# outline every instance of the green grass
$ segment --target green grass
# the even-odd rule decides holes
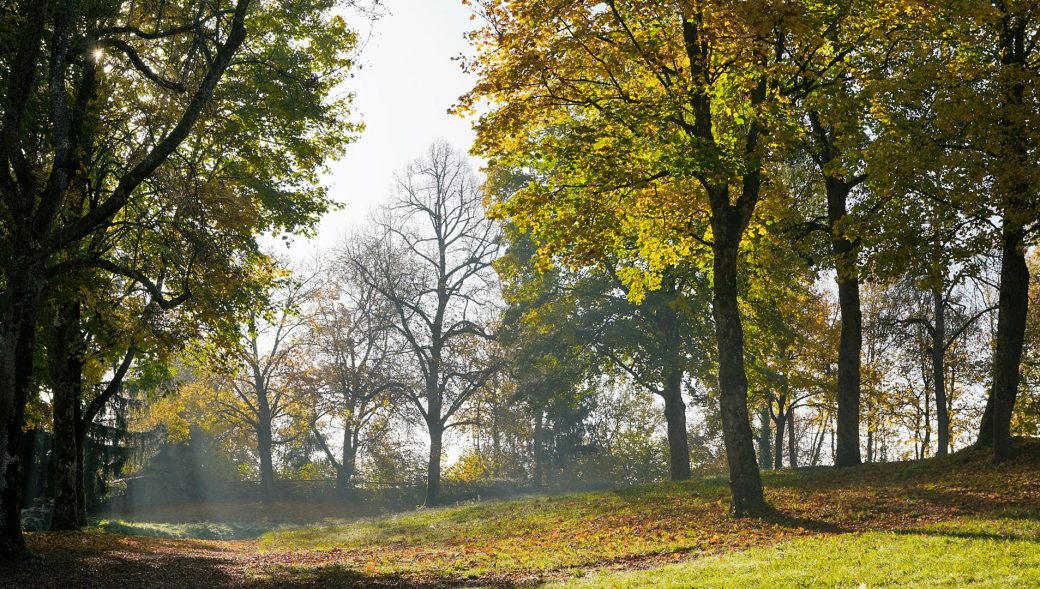
[[[260,537],[260,549],[266,552],[307,551],[340,551],[358,556],[357,562],[378,573],[426,574],[433,572],[468,578],[483,576],[492,572],[544,572],[637,554],[678,551],[709,550],[722,539],[716,525],[705,525],[710,518],[733,524],[719,507],[725,494],[725,484],[716,478],[691,482],[554,496],[538,496],[424,510],[391,516],[350,521],[330,521],[322,524],[270,532]]]
[[[651,587],[663,589],[745,589],[786,587],[853,588],[870,587],[974,587],[981,588],[1040,587],[1040,521],[1019,519],[963,519],[906,531],[868,532],[802,539],[774,546],[654,568],[645,571],[596,574],[583,579],[558,583],[549,586],[582,589]]]
[[[262,588],[278,586],[351,587],[386,586],[421,587],[486,586],[738,588],[749,587],[1040,587],[1040,441],[1021,441],[1016,459],[996,465],[985,452],[968,452],[918,463],[879,464],[839,470],[823,468],[763,473],[767,499],[776,512],[760,518],[731,518],[728,513],[728,488],[723,478],[553,496],[533,496],[350,520],[348,512],[315,511],[288,504],[262,506],[262,518],[244,518],[256,505],[238,510],[180,506],[163,514],[164,523],[137,518],[104,520],[95,532],[80,535],[34,534],[29,540],[40,553],[73,554],[66,568],[72,579],[83,567],[78,559],[99,551],[142,563],[141,568],[214,566],[243,586]],[[123,534],[158,536],[136,539]]]
[[[105,533],[166,538],[184,539],[237,540],[257,538],[264,534],[280,528],[287,527],[287,524],[280,524],[265,522],[218,522],[212,521],[180,523],[140,521],[117,519],[105,519],[97,522],[96,527]]]
[[[842,471],[823,468],[763,473],[767,497],[778,513],[764,518],[734,519],[727,514],[728,488],[721,478],[568,495],[531,497],[436,509],[353,521],[327,521],[319,525],[270,531],[259,538],[259,548],[270,555],[323,550],[329,561],[294,569],[311,577],[338,569],[378,576],[392,575],[443,582],[476,578],[500,584],[587,576],[606,586],[642,586],[654,581],[665,587],[769,587],[950,586],[951,579],[970,576],[983,563],[998,562],[980,586],[1005,586],[1020,567],[1035,564],[1040,495],[1040,444],[1030,444],[1014,463],[993,465],[985,455],[971,453],[919,463],[869,465]],[[657,568],[675,559],[688,564],[628,575],[607,575],[603,570]],[[921,564],[946,557],[949,566]],[[1005,546],[1014,551],[1014,557],[1002,557]]]

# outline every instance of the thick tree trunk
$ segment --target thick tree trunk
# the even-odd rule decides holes
[[[4,333],[0,340],[0,360],[5,366],[0,371],[8,374],[0,374],[3,399],[0,409],[0,562],[21,560],[28,555],[20,523],[20,455],[25,398],[16,381],[14,373],[20,355],[16,352],[17,344],[11,340],[19,337],[18,330],[1,328]]]
[[[831,250],[835,257],[836,277],[841,321],[838,357],[837,391],[836,444],[835,466],[841,467],[861,464],[859,429],[860,409],[860,379],[862,336],[862,320],[856,256],[853,243],[843,235],[837,232],[837,228],[847,216],[847,203],[850,187],[845,182],[832,178],[827,178],[826,187],[831,235]]]
[[[428,423],[430,439],[430,450],[427,473],[427,483],[426,494],[424,502],[426,506],[436,506],[440,500],[441,474],[441,457],[443,449],[443,426],[438,423]]]
[[[83,529],[87,524],[87,510],[85,486],[85,465],[86,429],[89,425],[84,426],[80,425],[77,430],[76,490],[76,522],[78,527]]]
[[[20,515],[20,488],[21,469],[20,454],[25,407],[29,394],[34,361],[36,323],[40,292],[43,282],[40,269],[25,257],[31,256],[28,245],[16,239],[15,250],[22,255],[7,266],[7,283],[0,302],[0,561],[23,560],[28,554],[21,528]]]
[[[763,405],[759,410],[759,465],[761,469],[767,469],[772,467],[773,454],[772,451],[772,434],[770,424],[769,405]]]
[[[53,398],[54,453],[55,479],[53,515],[50,530],[74,530],[80,527],[79,508],[79,493],[83,486],[78,479],[83,471],[80,461],[80,446],[78,433],[81,408],[83,368],[82,349],[82,335],[80,331],[80,308],[78,302],[69,302],[59,306],[47,351],[50,380]]]
[[[663,393],[669,451],[669,467],[670,479],[674,481],[689,480],[692,476],[690,464],[686,412],[686,407],[682,397],[682,381],[683,373],[682,369],[674,368],[668,376]]]
[[[716,229],[713,250],[713,312],[718,352],[720,409],[724,441],[727,457],[732,498],[731,511],[737,515],[746,515],[766,510],[754,444],[754,437],[749,420],[747,401],[748,384],[745,371],[743,331],[738,304],[737,263],[739,236],[738,223],[728,220],[714,225],[727,225]]]
[[[936,409],[937,429],[937,456],[944,456],[948,454],[950,444],[949,440],[950,428],[947,395],[945,383],[945,341],[946,337],[945,314],[945,299],[942,288],[936,287],[932,290],[934,323],[934,334],[932,340],[932,376]]]
[[[1020,367],[1023,349],[1028,302],[1029,272],[1025,258],[1024,242],[1021,231],[1004,229],[999,291],[999,308],[993,369],[992,406],[992,441],[994,453],[998,459],[1005,459],[1011,456],[1011,443],[1010,424],[1020,382]]]

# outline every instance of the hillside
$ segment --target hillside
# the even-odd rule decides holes
[[[1021,441],[1015,460],[994,466],[984,454],[969,452],[921,462],[872,465],[841,471],[823,468],[764,473],[768,499],[777,512],[764,518],[734,519],[727,515],[725,480],[716,478],[611,491],[525,498],[434,509],[356,521],[328,520],[308,526],[270,531],[255,540],[224,541],[126,536],[96,530],[85,534],[31,534],[30,541],[43,560],[0,581],[14,586],[34,580],[33,586],[184,586],[195,581],[203,586],[254,587],[299,586],[524,586],[635,587],[918,586],[981,587],[1040,586],[1040,441]],[[53,585],[38,584],[41,567],[45,567]]]

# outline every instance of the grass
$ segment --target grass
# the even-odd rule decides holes
[[[585,589],[653,587],[663,589],[742,589],[788,587],[852,588],[871,587],[968,587],[979,588],[1040,587],[1040,527],[1039,522],[1008,519],[986,520],[967,519],[905,531],[869,532],[801,539],[769,548],[757,548],[739,553],[664,566],[642,571],[599,574],[583,579],[557,583],[549,586]]]
[[[128,535],[178,539],[188,538],[218,540],[238,540],[255,539],[268,532],[291,525],[266,522],[232,522],[212,521],[175,523],[156,521],[139,521],[123,519],[102,519],[97,522],[96,527],[105,533]]]
[[[230,522],[160,523],[109,521],[89,535],[32,534],[35,549],[51,557],[48,570],[66,571],[74,582],[83,567],[99,566],[99,553],[113,562],[147,571],[191,564],[194,570],[211,570],[207,577],[213,586],[408,586],[415,587],[478,586],[677,587],[999,587],[1040,585],[1040,441],[1026,441],[1015,460],[995,466],[986,455],[972,452],[918,463],[871,465],[838,471],[824,468],[764,473],[767,498],[777,513],[761,518],[734,519],[727,514],[728,489],[723,478],[709,478],[683,483],[555,496],[535,496],[352,520],[330,518],[300,526],[274,512],[264,521],[241,525]],[[150,539],[118,535],[125,533],[164,536]],[[175,540],[186,535],[217,540]],[[57,587],[79,586],[67,579]]]

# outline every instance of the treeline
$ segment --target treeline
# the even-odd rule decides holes
[[[951,431],[946,356],[992,305],[996,310],[984,413],[976,423],[977,441],[1001,459],[1010,456],[1012,423],[1022,384],[1030,279],[1027,259],[1036,239],[1040,179],[1037,148],[1037,2],[933,2],[926,0],[814,2],[747,1],[548,3],[490,0],[477,3],[486,25],[471,35],[478,55],[466,65],[479,79],[457,108],[463,113],[485,102],[492,106],[479,118],[475,152],[489,160],[492,175],[520,170],[531,177],[519,190],[495,199],[492,212],[535,236],[542,266],[613,269],[636,302],[667,288],[675,275],[703,274],[709,286],[717,392],[735,514],[765,510],[749,407],[754,348],[777,345],[773,340],[753,341],[752,320],[762,310],[755,298],[785,297],[764,277],[779,274],[783,285],[805,270],[795,260],[804,259],[810,272],[832,276],[839,314],[837,339],[827,348],[835,357],[834,383],[834,465],[860,464],[867,405],[864,347],[883,344],[864,338],[865,284],[886,285],[904,280],[925,294],[921,314],[899,313],[902,327],[921,326],[922,346],[931,353],[933,405],[938,419],[938,453],[948,452]],[[961,314],[961,291],[990,280],[996,296]]]
[[[445,476],[458,483],[495,482],[528,489],[567,489],[690,478],[695,470],[707,474],[727,471],[715,348],[710,271],[693,265],[672,267],[637,299],[617,257],[604,257],[598,266],[546,266],[534,235],[484,218],[484,198],[510,199],[535,178],[514,170],[480,183],[462,154],[439,142],[396,177],[392,199],[340,246],[283,278],[267,309],[252,314],[232,346],[200,345],[183,355],[174,393],[149,406],[144,427],[159,427],[176,442],[201,433],[214,437],[270,500],[276,479],[334,479],[342,499],[368,496],[381,485],[426,484],[426,505],[437,505],[448,438],[455,452]],[[874,274],[862,283],[861,433],[856,445],[865,460],[919,459],[974,444],[984,405],[994,321],[998,257],[985,250],[952,266],[942,290],[905,264],[886,281]],[[799,224],[786,221],[753,236],[747,258],[756,264],[738,276],[745,289],[739,299],[746,338],[747,401],[757,458],[762,469],[834,463],[838,454],[837,387],[842,330],[840,305]],[[1034,434],[1039,380],[1026,362],[1026,402],[1016,414],[1016,429]]]
[[[532,323],[528,278],[539,283],[549,277],[533,270],[530,242],[485,217],[482,186],[465,155],[442,143],[437,143],[397,176],[392,200],[338,247],[283,277],[272,293],[269,307],[249,314],[234,342],[199,341],[178,358],[168,394],[153,400],[137,418],[137,428],[160,431],[175,444],[201,435],[216,439],[225,457],[246,468],[246,478],[259,481],[263,499],[273,500],[276,478],[334,478],[340,496],[347,501],[382,485],[426,484],[425,505],[439,504],[446,437],[454,438],[455,458],[448,474],[458,484],[497,480],[517,488],[567,488],[659,480],[665,471],[668,447],[659,442],[661,415],[647,395],[663,392],[648,384],[653,376],[621,371],[624,358],[641,345],[658,355],[675,341],[658,342],[626,315],[656,312],[647,305],[633,305],[611,282],[596,278],[578,287],[588,293],[577,301],[565,293],[544,291],[542,305],[563,305],[583,316],[558,316],[559,323]],[[667,416],[680,422],[668,429],[677,478],[690,478],[690,463],[681,367],[669,373]],[[673,325],[679,347],[666,351],[685,367],[684,328]],[[508,277],[504,292],[498,276]]]

